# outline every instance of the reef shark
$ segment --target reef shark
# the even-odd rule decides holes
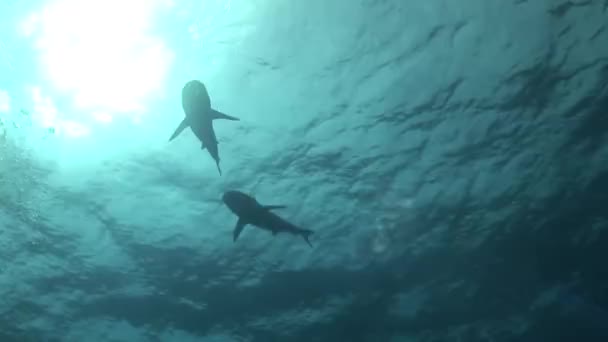
[[[223,119],[239,121],[238,118],[220,112],[212,108],[210,98],[204,84],[197,80],[191,80],[185,84],[182,90],[182,105],[185,115],[185,117],[174,132],[169,141],[175,139],[185,128],[190,127],[192,131],[202,144],[200,148],[206,149],[216,163],[219,174],[221,175],[219,151],[218,150],[218,142],[213,127],[212,123],[214,119]]]
[[[307,242],[310,247],[313,247],[308,238],[314,231],[301,228],[285,220],[272,212],[275,209],[287,208],[283,205],[262,205],[253,197],[239,191],[233,190],[224,193],[222,199],[231,211],[239,217],[233,232],[233,241],[236,241],[246,225],[250,224],[259,228],[270,231],[274,235],[283,232],[301,236]]]

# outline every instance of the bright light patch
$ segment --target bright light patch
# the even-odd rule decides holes
[[[77,138],[89,135],[90,134],[90,130],[85,126],[77,122],[71,121],[66,121],[62,123],[61,127],[65,134],[68,136],[72,137]]]
[[[10,98],[8,92],[4,91],[5,90],[0,90],[0,113],[5,113],[9,112],[11,107],[10,104]]]
[[[173,55],[160,39],[151,35],[150,30],[154,14],[168,4],[161,0],[55,0],[46,6],[42,11],[27,18],[22,27],[24,35],[31,34],[40,53],[41,62],[54,87],[73,96],[74,104],[78,109],[88,109],[92,112],[101,111],[109,113],[141,112],[145,110],[145,101],[162,89],[162,85],[171,63]]]
[[[108,113],[103,111],[97,111],[92,114],[93,116],[96,120],[97,121],[101,123],[111,123],[113,120],[112,115]]]
[[[44,128],[53,127],[57,126],[58,120],[57,116],[58,112],[51,98],[47,96],[43,96],[41,91],[39,87],[33,87],[32,90],[32,98],[34,105],[33,111],[32,115],[34,120]]]
[[[13,69],[13,59],[7,51],[10,51],[5,44],[1,41],[0,42],[0,67],[5,66],[11,69]]]
[[[199,40],[200,38],[200,31],[197,25],[196,24],[192,24],[188,27],[188,31],[190,34],[192,39],[195,40]]]
[[[43,95],[41,89],[35,86],[32,90],[32,98],[34,106],[32,114],[32,120],[45,129],[52,129],[57,134],[72,138],[77,138],[89,135],[91,130],[85,125],[75,121],[61,119],[56,106],[51,98]]]
[[[37,26],[40,24],[40,18],[39,14],[35,13],[30,15],[26,18],[26,19],[21,22],[19,26],[19,33],[26,37],[29,37],[33,35],[36,30]]]

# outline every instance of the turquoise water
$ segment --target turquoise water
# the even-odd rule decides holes
[[[606,341],[607,287],[604,258],[608,241],[605,204],[608,191],[608,83],[608,10],[605,1],[481,1],[278,1],[65,0],[27,1],[0,2],[0,341],[350,341],[355,342],[452,341]],[[170,142],[169,138],[183,118],[181,88],[192,79],[205,83],[213,108],[241,120],[214,120],[223,175],[189,128]],[[221,200],[227,190],[240,190],[266,205],[285,205],[272,211],[303,229],[310,229],[312,248],[296,235],[268,233],[249,224],[235,242],[232,234],[238,219]]]

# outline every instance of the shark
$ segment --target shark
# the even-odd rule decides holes
[[[213,120],[218,119],[222,119],[234,121],[239,121],[240,119],[221,112],[211,107],[211,101],[205,85],[200,80],[191,80],[185,84],[182,90],[182,105],[185,116],[169,139],[171,141],[181,134],[188,126],[201,143],[201,149],[206,149],[215,162],[219,173],[221,175],[220,161],[217,138],[213,126]]]
[[[258,202],[254,197],[237,190],[230,190],[223,193],[222,200],[227,206],[238,218],[236,225],[233,231],[233,240],[235,243],[245,226],[249,224],[271,232],[273,236],[279,233],[288,233],[302,237],[309,246],[312,247],[309,237],[313,232],[312,230],[300,228],[275,214],[273,210],[286,208],[286,205],[264,205]]]

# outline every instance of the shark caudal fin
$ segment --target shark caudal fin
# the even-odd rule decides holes
[[[240,119],[223,113],[218,111],[214,109],[211,109],[210,112],[211,119],[223,119],[235,121],[240,121]]]
[[[171,141],[177,137],[183,130],[189,126],[189,124],[186,118],[179,124],[179,125],[176,129],[173,134],[170,138],[169,141]]]
[[[216,161],[217,168],[220,176],[222,175],[222,173],[219,163],[219,161]]]
[[[304,229],[300,229],[299,233],[310,247],[312,248],[313,247],[310,241],[309,240],[310,235],[314,233],[312,230]]]

